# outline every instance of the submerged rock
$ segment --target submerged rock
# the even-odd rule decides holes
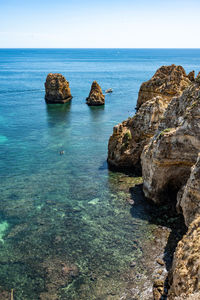
[[[104,105],[105,103],[105,97],[102,92],[102,90],[98,83],[95,80],[92,84],[91,89],[89,95],[86,99],[86,103],[90,106],[97,106]]]
[[[114,167],[117,169],[122,169],[141,170],[140,158],[144,146],[147,145],[150,139],[155,133],[169,103],[174,95],[180,95],[185,88],[191,84],[191,83],[184,70],[181,66],[172,65],[172,66],[162,66],[149,81],[142,84],[140,90],[137,103],[138,112],[133,117],[117,125],[113,129],[113,133],[109,140],[108,149],[108,163],[110,167]]]
[[[71,92],[69,87],[69,83],[65,78],[64,76],[58,73],[49,73],[46,79],[45,86],[45,91],[46,91],[45,95],[45,99],[47,103],[64,103],[69,102],[72,98]]]

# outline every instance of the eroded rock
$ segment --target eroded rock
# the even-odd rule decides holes
[[[104,105],[105,103],[105,97],[102,92],[102,90],[98,83],[95,80],[92,84],[91,89],[89,95],[86,99],[86,103],[90,106],[97,106]]]
[[[149,143],[144,149],[141,157],[142,165],[142,170],[144,182],[143,189],[146,197],[151,199],[157,203],[176,200],[177,193],[180,189],[187,181],[190,175],[191,167],[195,164],[200,147],[200,85],[196,83],[193,83],[186,89],[181,96],[173,98],[167,108],[163,118],[156,133]]]
[[[148,81],[143,83],[140,88],[139,93],[137,104],[137,108],[139,108],[142,104],[158,95],[165,99],[169,102],[172,98],[172,97],[180,95],[185,88],[190,84],[190,78],[186,74],[184,68],[181,66],[177,66],[173,64],[174,65],[167,66],[163,66],[157,70],[153,77]]]
[[[192,167],[190,176],[185,186],[183,187],[182,192],[182,197],[179,198],[178,204],[181,208],[184,216],[186,225],[189,226],[190,223],[194,220],[196,216],[200,215],[200,151],[198,157],[196,164]]]
[[[117,169],[129,169],[137,171],[141,170],[140,159],[144,146],[146,146],[155,133],[167,107],[173,96],[180,95],[185,88],[192,83],[181,66],[171,65],[173,66],[162,66],[149,81],[142,84],[140,90],[137,104],[138,110],[135,116],[115,126],[113,130],[113,133],[109,140],[108,149],[108,165]]]
[[[181,241],[179,242],[175,252],[171,274],[172,278],[171,279],[171,287],[169,293],[169,299],[200,299],[200,298],[193,298],[192,294],[199,295],[200,285],[200,278],[199,274],[200,270],[200,216],[193,221],[189,227],[188,231]]]
[[[69,102],[72,98],[71,92],[69,87],[69,83],[65,78],[64,76],[58,73],[49,73],[47,76],[45,84],[45,99],[47,103],[53,103],[51,104],[58,103],[64,103]]]

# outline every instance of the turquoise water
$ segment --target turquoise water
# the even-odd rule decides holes
[[[129,188],[141,182],[141,179],[131,178],[120,173],[113,173],[106,168],[107,144],[114,125],[134,114],[139,87],[143,81],[148,80],[161,65],[180,64],[189,72],[193,69],[198,73],[200,64],[200,50],[179,50],[139,49],[135,50],[109,49],[0,49],[0,228],[0,294],[4,300],[13,288],[15,299],[95,299],[121,299],[127,288],[128,280],[124,277],[132,260],[138,263],[145,256],[140,246],[133,248],[133,243],[151,240],[156,226],[150,222],[146,203],[139,192],[140,204],[130,212],[130,207],[126,200],[130,198]],[[73,98],[72,102],[64,105],[46,105],[44,98],[44,83],[48,72],[61,72],[70,83]],[[113,94],[106,95],[106,107],[89,107],[84,103],[93,80],[97,80],[103,90],[110,88],[114,90]],[[147,275],[148,270],[138,271]],[[60,150],[64,150],[64,155],[60,155]]]

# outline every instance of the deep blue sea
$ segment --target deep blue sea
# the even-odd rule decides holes
[[[134,114],[139,88],[142,82],[148,80],[161,65],[181,64],[187,72],[194,70],[200,72],[200,50],[188,49],[44,49],[0,49],[0,295],[0,299],[6,299],[14,291],[14,300],[97,299],[141,299],[140,289],[131,293],[130,280],[126,277],[132,261],[136,261],[136,273],[148,281],[148,270],[137,267],[141,259],[146,260],[142,245],[152,240],[157,225],[149,221],[148,211],[139,189],[140,178],[133,178],[127,175],[109,171],[106,164],[108,139],[112,132],[113,126]],[[69,82],[73,98],[71,103],[60,105],[47,105],[44,100],[44,82],[49,72],[62,73]],[[106,95],[104,107],[88,107],[84,102],[89,93],[91,85],[96,79],[104,91],[109,88],[113,88],[114,93]],[[131,198],[130,189],[136,184],[134,197],[140,197],[140,203],[131,209],[127,200]],[[64,155],[60,155],[60,150],[64,150]]]

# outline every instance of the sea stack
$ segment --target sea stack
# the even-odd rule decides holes
[[[72,98],[71,92],[69,87],[69,83],[62,74],[56,73],[49,73],[47,76],[45,84],[45,101],[50,104],[63,103],[69,102]]]
[[[98,83],[95,80],[92,84],[91,89],[89,95],[86,99],[86,103],[90,106],[97,106],[104,105],[105,103],[105,97],[102,92],[102,90]]]

